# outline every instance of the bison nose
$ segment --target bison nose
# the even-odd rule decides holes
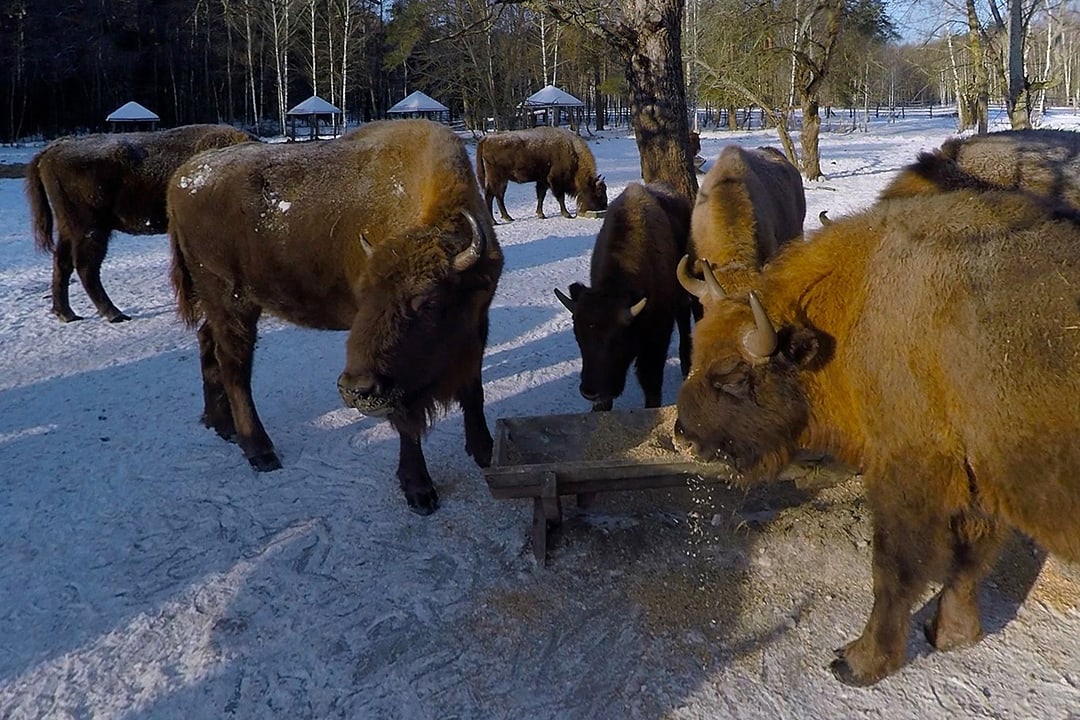
[[[400,398],[400,393],[395,392],[388,384],[372,373],[355,373],[343,372],[338,378],[338,389],[345,405],[352,407],[369,416],[380,417],[384,416],[391,412],[395,404]]]
[[[579,386],[579,391],[583,398],[591,402],[594,402],[600,399],[601,394],[592,390],[583,385]]]
[[[341,373],[338,380],[338,387],[343,396],[347,394],[351,396],[366,396],[378,394],[379,386],[377,379],[373,374],[365,372],[357,373],[351,373],[346,371]]]

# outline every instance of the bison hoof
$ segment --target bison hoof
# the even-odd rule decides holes
[[[435,512],[439,506],[438,496],[433,487],[430,491],[418,493],[406,493],[405,495],[409,508],[415,513],[422,516],[428,516]]]
[[[273,451],[270,451],[254,456],[248,458],[249,462],[254,469],[259,472],[268,472],[277,470],[282,468],[280,461]]]
[[[117,323],[129,321],[131,320],[131,317],[122,312],[117,311],[116,313],[110,314],[107,318],[108,322],[113,323]]]
[[[880,678],[863,679],[853,670],[845,658],[839,657],[831,662],[829,667],[834,676],[841,682],[848,686],[859,687],[865,687],[873,684]]]
[[[83,316],[78,315],[71,311],[64,311],[54,310],[53,313],[57,316],[60,321],[65,323],[79,321],[84,319]]]

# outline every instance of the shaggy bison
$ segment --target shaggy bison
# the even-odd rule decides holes
[[[692,214],[690,253],[696,270],[700,270],[702,260],[707,260],[715,273],[720,275],[729,291],[747,288],[763,266],[783,244],[801,235],[806,211],[805,195],[800,174],[781,152],[770,146],[747,150],[730,144],[722,150],[712,167],[703,178]],[[678,275],[685,288],[701,297],[701,279],[685,271],[685,265]],[[702,314],[695,304],[697,316]]]
[[[685,252],[691,211],[687,200],[668,185],[632,183],[611,203],[595,243],[591,259],[590,288],[575,282],[569,286],[569,297],[556,288],[555,294],[573,315],[574,333],[582,355],[580,394],[593,403],[594,410],[611,410],[613,399],[622,394],[629,366],[636,359],[636,374],[645,396],[645,407],[660,407],[662,380],[673,328],[677,322],[680,336],[679,353],[684,376],[690,367],[690,298],[679,285],[675,273],[677,262]]]
[[[490,464],[493,442],[484,414],[481,363],[488,332],[488,311],[504,261],[462,142],[446,127],[422,119],[374,122],[333,142],[238,146],[203,154],[178,169],[168,187],[170,234],[174,255],[172,277],[182,317],[191,326],[204,319],[198,331],[205,403],[203,423],[228,439],[235,438],[253,467],[264,472],[280,468],[280,461],[254,407],[250,385],[258,319],[264,311],[305,327],[348,331],[345,366],[337,385],[345,403],[370,416],[387,418],[400,436],[398,478],[409,507],[423,515],[437,510],[438,500],[421,448],[421,439],[436,411],[455,401],[463,408],[466,450],[482,467]]]
[[[69,286],[72,273],[76,271],[89,298],[107,321],[118,322],[131,319],[114,305],[101,283],[100,272],[111,234],[116,230],[135,235],[158,234],[166,231],[166,188],[170,175],[181,163],[200,151],[251,141],[256,138],[243,131],[221,125],[190,125],[162,131],[60,138],[38,153],[27,166],[26,190],[31,210],[34,236],[39,249],[54,254],[51,290],[52,312],[65,322],[82,319],[70,307]],[[54,247],[53,226],[57,235]]]
[[[504,195],[509,181],[520,183],[535,182],[537,199],[536,216],[543,218],[543,201],[549,188],[559,204],[563,217],[572,217],[565,206],[565,194],[576,195],[577,212],[604,210],[608,205],[606,183],[597,173],[595,160],[585,141],[569,130],[550,127],[538,127],[532,129],[504,132],[483,137],[478,141],[476,153],[476,173],[483,190],[490,217],[494,220],[492,201],[497,200],[502,220],[513,221],[504,204]]]
[[[1073,208],[1080,210],[1080,133],[1063,130],[1011,130],[947,140],[938,151],[919,153],[915,162],[903,168],[879,196],[884,199],[942,192],[963,189],[1002,189],[1021,190],[1061,201]]]
[[[1005,528],[1015,527],[1065,559],[1080,561],[1080,364],[1080,252],[1080,221],[1027,193],[958,191],[879,202],[873,209],[832,223],[806,243],[790,243],[764,271],[754,292],[717,299],[695,330],[693,370],[678,394],[676,436],[704,459],[725,458],[750,481],[773,476],[797,448],[823,449],[862,469],[868,501],[873,514],[873,608],[861,636],[840,650],[831,668],[841,681],[858,685],[873,684],[905,664],[910,611],[932,581],[944,584],[926,637],[940,650],[972,644],[982,636],[977,586],[996,558]]]

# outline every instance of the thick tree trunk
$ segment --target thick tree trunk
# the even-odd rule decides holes
[[[626,37],[633,37],[624,46],[632,126],[635,132],[643,177],[645,182],[662,181],[668,183],[692,200],[696,195],[698,186],[690,145],[681,44],[681,33],[683,6],[681,0],[630,0],[625,7]]]
[[[819,102],[815,99],[805,99],[803,105],[803,121],[800,136],[802,148],[802,171],[805,178],[809,180],[816,180],[823,176],[820,165],[819,141],[820,125]]]

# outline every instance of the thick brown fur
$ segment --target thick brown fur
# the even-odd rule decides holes
[[[609,207],[593,247],[589,287],[575,282],[569,286],[569,297],[559,296],[573,314],[575,336],[582,355],[580,393],[599,410],[608,410],[623,391],[629,366],[636,361],[636,375],[644,392],[646,408],[660,406],[663,375],[673,328],[678,325],[681,367],[685,376],[690,364],[690,298],[677,281],[676,266],[686,251],[690,217],[689,201],[667,183],[630,183]],[[644,299],[645,305],[635,316],[630,309]]]
[[[1080,561],[1080,376],[1080,227],[1074,215],[1026,192],[958,191],[880,201],[873,209],[832,223],[806,242],[789,244],[763,272],[756,290],[778,334],[777,350],[764,359],[748,353],[742,341],[755,325],[745,295],[718,300],[695,329],[693,369],[679,394],[677,432],[703,456],[728,458],[744,471],[747,481],[774,476],[797,447],[821,449],[862,468],[874,521],[874,608],[862,636],[838,652],[833,671],[851,684],[871,684],[901,667],[905,661],[910,610],[930,582],[942,582],[938,611],[927,632],[937,648],[950,649],[975,642],[981,635],[977,585],[994,561],[1003,529],[1015,527],[1065,559]]]
[[[170,175],[183,162],[198,152],[254,140],[252,134],[222,125],[191,125],[162,131],[65,137],[52,142],[27,164],[26,193],[31,210],[33,234],[38,248],[53,255],[52,312],[65,322],[80,319],[70,307],[69,286],[72,271],[77,271],[84,288],[100,314],[111,322],[130,319],[112,303],[100,282],[100,270],[113,230],[135,235],[158,234],[166,231],[166,188]]]
[[[692,215],[690,254],[693,260],[707,259],[727,293],[746,290],[766,262],[787,242],[801,236],[806,212],[805,194],[800,173],[777,149],[769,147],[746,149],[731,145],[722,149],[715,162],[702,180]]]
[[[1021,190],[1061,201],[1076,210],[1080,210],[1080,133],[1064,130],[1010,130],[1001,132],[948,139],[938,150],[920,153],[915,162],[903,168],[878,197],[883,199],[944,192],[960,189],[996,189]]]
[[[449,403],[458,402],[465,412],[466,448],[482,466],[490,462],[491,438],[484,415],[480,368],[487,337],[487,313],[504,262],[462,141],[446,127],[422,119],[374,122],[331,142],[240,146],[201,155],[177,170],[169,186],[170,235],[174,254],[173,281],[181,316],[190,324],[206,319],[199,331],[204,373],[205,423],[224,436],[234,435],[252,464],[263,471],[281,467],[273,446],[256,415],[250,395],[251,363],[258,317],[265,311],[300,326],[348,331],[345,368],[337,382],[344,401],[364,412],[388,418],[401,437],[402,452],[397,475],[411,507],[426,514],[438,505],[419,443],[432,418]],[[476,219],[475,232],[464,212]]]
[[[504,196],[508,182],[523,183],[536,182],[537,216],[544,217],[543,202],[548,188],[556,198],[563,216],[571,216],[565,205],[565,197],[568,193],[576,198],[578,212],[604,210],[608,203],[605,183],[598,174],[595,160],[586,142],[575,133],[565,129],[550,127],[539,127],[530,129],[504,132],[482,137],[477,144],[476,159],[476,174],[483,191],[489,214],[494,222],[492,203],[497,200],[502,219],[508,221],[512,220],[505,207]]]

